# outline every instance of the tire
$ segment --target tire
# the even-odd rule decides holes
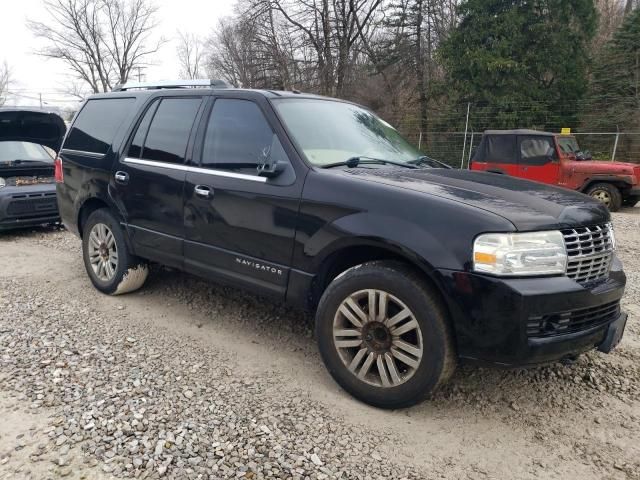
[[[629,196],[625,198],[624,198],[621,204],[625,207],[635,207],[636,204],[640,201],[640,197],[636,196]]]
[[[115,295],[131,292],[141,287],[144,283],[148,274],[148,268],[146,262],[134,256],[129,253],[122,228],[118,221],[108,209],[100,209],[91,213],[83,228],[83,258],[86,271],[94,286],[100,291],[106,294]]]
[[[356,398],[375,407],[391,409],[408,407],[422,401],[446,382],[456,368],[456,357],[453,337],[445,310],[438,297],[409,266],[399,262],[376,261],[354,267],[341,274],[328,286],[319,303],[316,315],[316,336],[322,358],[331,375],[341,387]],[[386,293],[386,315],[381,313],[382,293]],[[347,303],[349,300],[362,307],[359,313]],[[396,314],[409,309],[410,316],[399,321],[404,315]],[[370,297],[374,303],[373,316],[369,316]],[[349,313],[361,326],[349,320]],[[410,363],[405,363],[397,357],[397,353]],[[395,325],[386,327],[391,321]]]
[[[615,212],[619,210],[622,204],[622,196],[619,189],[610,183],[596,183],[587,190],[586,194],[600,201],[607,206],[610,211]]]

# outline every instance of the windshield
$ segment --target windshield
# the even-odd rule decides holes
[[[10,162],[15,162],[16,160],[25,161],[33,161],[49,163],[53,163],[53,158],[43,146],[34,143],[14,141],[2,141],[0,144],[0,167]]]
[[[288,98],[273,100],[273,104],[297,143],[309,161],[317,166],[324,166],[346,161],[355,157],[360,157],[406,163],[413,161],[422,156],[421,152],[410,144],[390,125],[366,109],[350,104],[336,101],[315,99],[293,99]]]
[[[580,152],[580,149],[576,139],[573,137],[558,137],[557,139],[559,147],[564,154],[571,155],[575,155]]]

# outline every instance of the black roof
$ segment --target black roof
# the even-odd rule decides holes
[[[552,136],[557,135],[550,132],[546,132],[530,129],[514,129],[510,130],[485,130],[484,135],[527,135],[548,136]]]

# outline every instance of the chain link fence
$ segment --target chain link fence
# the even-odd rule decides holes
[[[430,111],[426,130],[422,130],[420,120],[416,117],[398,116],[386,119],[426,155],[458,168],[468,166],[473,149],[479,145],[484,129],[510,129],[527,128],[560,133],[562,128],[571,128],[571,133],[575,135],[582,150],[591,152],[594,160],[640,163],[640,131],[619,130],[617,125],[607,125],[597,113],[586,113],[578,115],[576,122],[564,122],[551,114],[546,114],[544,104],[523,104],[509,111],[507,116],[491,107],[480,107],[473,104],[460,104],[450,108]],[[529,121],[533,112],[543,120],[544,125],[532,125]],[[587,103],[578,107],[579,111],[591,109]]]

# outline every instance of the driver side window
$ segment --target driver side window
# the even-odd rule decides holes
[[[520,138],[520,160],[523,165],[543,165],[551,161],[555,161],[557,158],[552,137],[532,137],[528,138]]]
[[[260,164],[277,160],[286,160],[284,151],[280,143],[257,104],[249,100],[231,99],[216,99],[208,123],[205,135],[201,167],[210,168],[252,175],[257,175],[257,168]]]

